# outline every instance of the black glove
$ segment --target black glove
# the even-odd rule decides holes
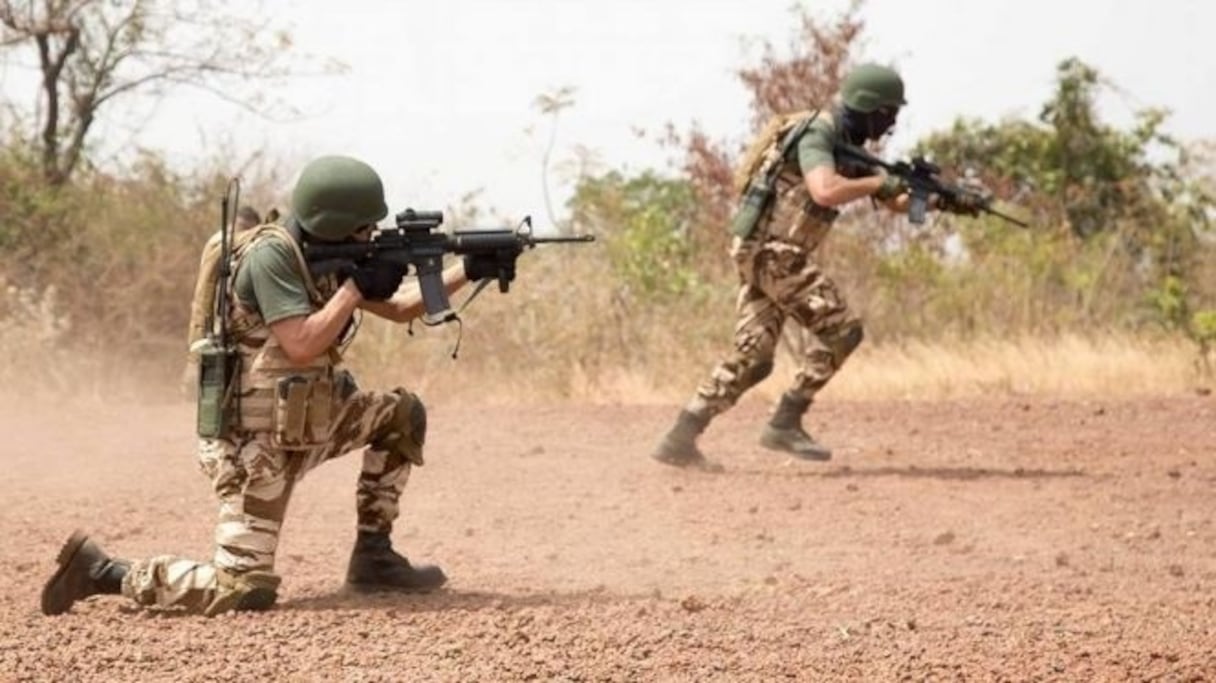
[[[492,253],[474,253],[464,255],[463,262],[466,277],[471,281],[477,281],[488,278],[498,279],[501,274],[509,282],[513,281],[515,276],[515,255]]]
[[[389,299],[399,288],[407,271],[404,265],[391,262],[372,260],[354,267],[349,274],[365,300],[374,301],[381,301]]]

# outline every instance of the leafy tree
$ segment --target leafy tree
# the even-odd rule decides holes
[[[1037,209],[1047,209],[1049,218],[1061,219],[1076,236],[1086,238],[1119,228],[1121,220],[1154,221],[1166,218],[1160,213],[1172,203],[1195,198],[1179,170],[1187,152],[1183,146],[1161,130],[1168,113],[1159,109],[1146,109],[1137,114],[1137,124],[1130,130],[1121,130],[1100,121],[1095,102],[1102,80],[1096,70],[1074,58],[1061,63],[1057,72],[1057,88],[1052,98],[1045,104],[1037,122],[1011,120],[994,124],[960,118],[950,130],[928,136],[919,146],[949,168],[977,167],[989,185],[1004,197],[1036,200]],[[1179,204],[1171,208],[1187,208]]]
[[[616,170],[599,176],[582,178],[579,182],[569,205],[575,230],[598,235],[602,238],[614,271],[620,280],[636,295],[645,300],[688,294],[699,286],[700,281],[696,273],[697,253],[687,235],[696,217],[695,192],[686,180],[662,178],[651,171],[629,178]]]
[[[1153,107],[1137,113],[1134,125],[1124,130],[1101,121],[1095,100],[1106,83],[1097,70],[1073,57],[1058,64],[1056,90],[1035,121],[1008,120],[996,123],[959,119],[950,129],[930,135],[918,146],[947,168],[976,168],[985,184],[1000,197],[1016,201],[1034,214],[1040,240],[1048,239],[1041,231],[1054,229],[1078,242],[1055,241],[1055,252],[1072,258],[1052,260],[1048,270],[1073,296],[1082,323],[1093,323],[1090,314],[1103,310],[1098,299],[1145,304],[1153,319],[1169,328],[1183,331],[1205,349],[1210,345],[1203,302],[1216,303],[1212,283],[1204,283],[1204,266],[1213,259],[1210,237],[1216,197],[1202,169],[1211,162],[1203,147],[1185,145],[1163,131],[1168,112]],[[967,251],[977,259],[1011,245],[1002,235],[1010,229],[986,222],[972,227],[959,223]],[[1131,323],[1138,317],[1125,306],[1105,309],[1107,314],[1120,310]]]

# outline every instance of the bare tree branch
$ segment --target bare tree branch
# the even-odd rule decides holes
[[[162,98],[170,89],[186,86],[198,88],[253,113],[265,116],[284,110],[276,103],[249,98],[247,87],[252,81],[275,82],[298,73],[294,67],[306,58],[290,53],[290,36],[278,30],[270,19],[250,17],[250,3],[219,0],[0,0],[0,50],[18,50],[30,45],[36,53],[41,74],[40,93],[27,140],[39,153],[44,176],[51,185],[66,182],[77,168],[88,147],[89,134],[100,113],[116,101],[140,93]],[[319,73],[334,73],[332,64]]]
[[[58,29],[52,28],[53,22],[48,21],[40,26],[32,26],[32,37],[37,47],[43,76],[41,87],[47,104],[45,119],[41,130],[43,174],[52,185],[62,182],[59,151],[60,127],[60,79],[69,58],[78,51],[80,34],[79,30],[67,24]],[[63,36],[63,44],[57,47],[54,40],[56,36]]]

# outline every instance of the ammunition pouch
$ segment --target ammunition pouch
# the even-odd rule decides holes
[[[271,437],[272,444],[283,449],[307,449],[327,442],[334,415],[334,385],[328,372],[322,375],[291,375],[279,378],[275,385],[275,406],[272,414]]]
[[[243,388],[240,403],[240,430],[247,434],[268,434],[273,447],[288,450],[305,450],[327,443],[341,402],[340,392],[354,392],[346,385],[354,383],[335,375],[331,367],[324,366],[312,368],[299,368],[292,372],[279,371],[248,374],[250,386]]]

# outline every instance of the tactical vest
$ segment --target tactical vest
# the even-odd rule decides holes
[[[780,144],[787,134],[807,117],[815,115],[818,121],[825,121],[835,126],[831,112],[802,111],[773,117],[745,152],[734,176],[735,190],[741,194],[754,175],[769,172],[778,164],[775,186],[775,199],[761,222],[757,235],[763,239],[774,239],[810,250],[815,249],[823,240],[838,214],[836,210],[818,205],[809,196],[798,160],[796,143],[792,152],[782,157]]]
[[[313,279],[299,245],[287,230],[277,225],[267,224],[249,230],[250,236],[234,243],[233,264],[227,287],[229,302],[228,330],[240,357],[238,405],[238,430],[248,434],[269,434],[273,445],[286,449],[309,448],[328,442],[331,425],[340,407],[339,391],[334,382],[335,368],[341,363],[341,352],[337,343],[305,366],[296,365],[291,361],[257,310],[240,301],[235,288],[236,277],[246,256],[255,245],[269,239],[284,241],[291,246],[313,309],[318,311],[335,294],[340,284],[336,274]]]

